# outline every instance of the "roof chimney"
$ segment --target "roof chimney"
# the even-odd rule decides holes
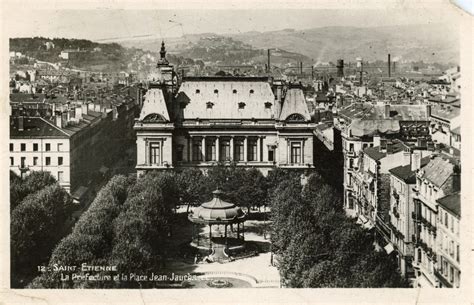
[[[380,135],[374,135],[373,139],[373,143],[374,147],[379,147],[381,144],[381,139]]]
[[[82,121],[83,110],[82,105],[75,108],[75,119],[78,123],[81,119]]]
[[[421,168],[421,152],[419,151],[414,151],[414,152],[411,156],[411,170],[414,171],[415,171]]]
[[[63,122],[62,113],[60,112],[56,112],[54,113],[55,121],[55,125],[59,128],[63,128]]]
[[[82,103],[81,105],[82,111],[82,115],[87,115],[88,113],[88,107],[87,103]]]
[[[390,116],[390,103],[389,105],[388,103],[384,105],[384,118],[389,118]]]
[[[387,155],[390,154],[394,153],[393,152],[393,148],[394,144],[391,142],[387,142],[386,147],[386,151]]]
[[[431,104],[427,104],[426,107],[426,115],[428,119],[431,117],[431,112],[432,108]]]

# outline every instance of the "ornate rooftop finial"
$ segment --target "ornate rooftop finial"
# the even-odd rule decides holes
[[[223,194],[223,193],[219,188],[218,186],[217,188],[214,192],[213,190],[213,194],[215,198],[220,198],[221,194]]]
[[[161,46],[160,55],[161,59],[165,59],[166,53],[165,44],[163,39],[162,42]]]

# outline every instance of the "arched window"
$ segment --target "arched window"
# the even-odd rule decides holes
[[[244,102],[239,102],[238,105],[239,110],[240,109],[244,109],[246,105]]]
[[[254,93],[254,90],[252,89],[250,89],[249,93],[252,94]]]
[[[233,89],[233,94],[236,94],[237,92],[237,90],[235,89]]]
[[[198,94],[200,94],[200,89],[196,89],[195,93]]]
[[[293,122],[304,122],[305,120],[305,119],[302,115],[297,113],[294,113],[290,115],[286,118],[286,121]]]
[[[214,92],[216,94],[218,94],[219,90],[218,92],[218,89],[215,89]]]
[[[165,122],[166,120],[161,114],[153,113],[149,114],[143,119],[143,122]]]
[[[213,103],[209,101],[209,102],[206,103],[206,108],[208,109],[212,109],[214,104],[215,103]]]

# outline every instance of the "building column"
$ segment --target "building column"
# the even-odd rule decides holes
[[[190,142],[189,151],[189,161],[192,162],[193,160],[193,136],[190,135],[189,138],[189,144]]]
[[[163,165],[163,161],[164,147],[164,141],[165,140],[161,139],[160,148],[160,165]]]
[[[301,163],[304,164],[304,145],[305,141],[303,139],[301,142]]]
[[[257,156],[256,161],[260,162],[261,160],[261,137],[257,137]]]
[[[216,161],[219,162],[220,160],[220,136],[216,136],[216,140],[215,144],[216,148]]]
[[[244,162],[247,162],[248,160],[248,143],[247,145],[248,138],[249,137],[245,136],[244,141]]]
[[[206,136],[202,136],[202,157],[204,163],[206,160]]]
[[[287,164],[290,164],[292,160],[291,159],[291,147],[289,139],[287,139]]]
[[[212,253],[212,225],[209,225],[209,249]]]
[[[227,250],[228,245],[227,234],[227,223],[225,226],[225,247]]]
[[[230,161],[233,161],[234,159],[234,136],[231,136],[230,139]]]

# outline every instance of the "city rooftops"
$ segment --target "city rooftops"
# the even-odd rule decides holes
[[[442,207],[456,216],[459,217],[461,216],[461,209],[460,192],[456,192],[456,193],[451,194],[441,198],[436,201],[442,206]]]
[[[381,150],[379,146],[375,146],[377,147],[369,147],[365,149],[364,150],[364,154],[365,154],[371,158],[376,161],[378,161],[382,159],[387,156],[387,152],[386,150],[382,151]],[[404,150],[404,149],[408,147],[406,144],[400,141],[397,141],[393,143],[387,143],[387,146],[391,146],[391,154],[397,153]]]
[[[185,76],[187,77],[183,77],[183,82],[203,82],[201,81],[218,82],[229,81],[234,82],[238,81],[249,82],[269,82],[271,79],[268,77],[260,77],[238,76]]]
[[[407,164],[409,165],[395,167],[389,170],[389,172],[406,183],[409,184],[415,184],[416,182],[416,170],[412,171],[411,164]],[[429,156],[421,159],[421,167],[423,167],[427,164],[428,164],[430,160]]]
[[[448,180],[454,176],[460,176],[460,168],[458,160],[445,154],[441,153],[441,154],[433,156],[429,163],[424,167],[420,175],[425,179],[429,181],[438,187],[444,187]],[[460,186],[454,184],[446,186],[448,193],[458,191]]]
[[[339,115],[352,120],[354,119],[371,120],[387,120],[410,121],[428,121],[426,105],[395,104],[376,105],[369,103],[353,103],[340,111],[339,110]],[[389,113],[386,113],[387,109]]]
[[[67,138],[68,134],[50,122],[40,117],[10,117],[10,138],[14,139],[15,138]],[[23,120],[23,130],[20,130],[20,120]]]
[[[431,113],[431,117],[437,118],[445,121],[449,121],[456,117],[460,116],[460,108],[456,107],[450,106],[433,105],[432,108]]]

